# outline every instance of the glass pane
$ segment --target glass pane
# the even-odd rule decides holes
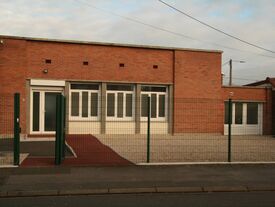
[[[32,119],[33,129],[31,130],[35,131],[39,131],[40,119],[40,92],[33,92],[33,121]]]
[[[118,93],[117,96],[118,96],[117,99],[117,117],[122,118],[123,116],[123,93]]]
[[[229,119],[228,114],[229,116],[228,109],[229,111],[229,106],[228,102],[225,102],[224,105],[224,124],[228,124],[229,123]]]
[[[157,106],[156,107],[157,102],[157,98],[156,94],[151,94],[151,116],[152,118],[156,118],[156,114]]]
[[[88,92],[82,92],[82,117],[88,117]]]
[[[99,85],[93,84],[71,84],[71,89],[77,89],[92,90],[97,90],[99,89]]]
[[[98,114],[98,94],[96,93],[91,93],[91,116],[97,116]]]
[[[126,91],[132,91],[133,90],[133,86],[131,85],[107,85],[107,90],[111,90]]]
[[[242,122],[243,114],[243,103],[235,103],[235,124],[242,124],[243,120]]]
[[[165,95],[159,95],[159,117],[165,117]]]
[[[142,86],[141,89],[141,91],[145,91],[160,92],[166,92],[166,87],[162,87],[150,86]]]
[[[256,103],[247,103],[247,124],[258,124],[258,104]]]
[[[132,117],[132,103],[133,105],[132,101],[132,97],[133,99],[132,94],[126,94],[126,117]]]
[[[56,125],[56,96],[61,93],[48,92],[45,92],[45,119],[44,130],[47,131],[55,131]]]
[[[107,93],[107,116],[114,116],[115,112],[115,107],[114,109],[115,105],[115,94],[113,94],[109,93],[108,95]]]
[[[71,116],[79,116],[79,93],[77,92],[72,92],[71,95]]]
[[[141,116],[143,117],[147,117],[148,115],[148,95],[146,94],[142,94],[141,97]]]

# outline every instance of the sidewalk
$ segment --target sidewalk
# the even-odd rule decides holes
[[[246,165],[195,165],[161,166],[142,166],[108,167],[55,167],[33,168],[18,168],[0,169],[0,197],[33,196],[61,195],[92,194],[119,193],[145,193],[168,192],[214,192],[219,191],[223,192],[258,191],[275,191],[275,165],[256,164]]]

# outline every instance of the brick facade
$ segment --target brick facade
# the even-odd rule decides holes
[[[0,45],[0,74],[1,80],[0,94],[12,94],[18,91],[21,95],[21,122],[22,132],[26,134],[27,124],[27,112],[29,107],[27,81],[31,79],[63,80],[72,81],[116,82],[171,85],[173,86],[173,133],[196,132],[223,133],[224,107],[224,100],[227,99],[229,92],[233,91],[235,99],[261,101],[265,103],[264,112],[264,133],[270,133],[271,128],[270,125],[271,116],[267,115],[271,109],[269,102],[271,92],[267,89],[222,87],[221,74],[221,57],[222,53],[219,51],[205,51],[185,49],[166,48],[104,44],[89,43],[83,42],[72,42],[1,36],[0,37],[5,43]],[[46,59],[51,59],[51,64],[44,63]],[[83,61],[87,61],[89,65],[83,65]],[[124,64],[124,68],[119,66],[120,62]],[[158,65],[157,69],[153,69],[153,65]],[[42,73],[46,69],[49,73]]]

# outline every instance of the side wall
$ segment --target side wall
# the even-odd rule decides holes
[[[263,134],[271,134],[272,128],[272,92],[271,88],[267,88],[247,87],[224,87],[222,88],[223,94],[223,100],[225,101],[229,99],[229,97],[231,97],[233,101],[247,101],[258,102],[263,103]]]
[[[142,83],[145,84],[160,84],[164,85],[173,84],[173,50],[165,50],[111,46],[105,46],[85,44],[76,44],[56,42],[49,42],[13,39],[0,37],[5,41],[0,46],[0,73],[1,81],[0,94],[7,94],[11,95],[16,92],[21,93],[21,125],[23,134],[27,134],[27,120],[29,104],[29,88],[28,79],[60,80],[106,82]],[[13,98],[9,98],[11,104],[9,109],[11,115],[13,111],[12,103]],[[12,133],[13,128],[12,124],[4,129]],[[51,64],[45,64],[45,59],[51,59]],[[119,63],[124,63],[125,67],[119,67]],[[88,61],[88,65],[83,65],[83,61]],[[158,65],[157,69],[153,69],[153,65]],[[42,73],[46,68],[49,73]]]
[[[221,82],[221,53],[196,52],[194,51],[175,51],[174,92],[174,133],[186,133],[190,132],[213,133],[223,133],[223,114],[224,107],[222,99]]]
[[[11,40],[4,39],[4,44],[0,44],[0,85],[1,103],[6,106],[5,111],[0,113],[6,113],[0,115],[1,122],[0,133],[6,133],[11,134],[13,131],[13,94],[18,91],[21,95],[21,107],[20,112],[21,126],[23,130],[23,134],[26,127],[26,86],[27,60],[26,53],[27,45],[26,41],[9,39]],[[2,100],[5,102],[3,104]]]

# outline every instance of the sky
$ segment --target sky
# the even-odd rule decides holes
[[[215,31],[175,11],[156,0],[0,0],[0,25],[0,35],[6,35],[34,37],[105,42],[177,47],[186,48],[223,50],[222,64],[222,72],[224,76],[224,84],[228,83],[229,66],[227,63],[229,59],[233,59],[233,85],[240,85],[265,79],[267,77],[275,77],[275,53],[265,51],[245,44]],[[163,0],[166,2],[196,18],[239,38],[270,50],[275,51],[275,0]],[[167,32],[147,26],[148,24],[171,32]],[[246,63],[239,63],[240,59]]]

